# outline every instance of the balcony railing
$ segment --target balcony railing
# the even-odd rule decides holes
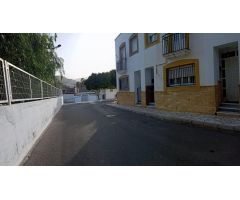
[[[166,55],[178,52],[184,50],[189,50],[189,34],[187,33],[172,33],[170,34],[166,34],[162,36],[163,51],[163,55]]]
[[[118,61],[117,62],[117,72],[121,73],[122,72],[126,72],[127,68],[127,62],[126,58],[123,58]]]

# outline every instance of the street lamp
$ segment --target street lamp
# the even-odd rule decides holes
[[[57,49],[57,48],[61,47],[61,44],[56,45],[58,46],[52,48],[52,50]]]
[[[59,44],[55,47],[51,48],[51,50],[57,49],[57,48],[61,47],[61,44]],[[54,78],[54,84],[56,87],[56,80]],[[55,74],[52,75],[55,76]],[[55,72],[54,71],[54,73],[55,73]]]

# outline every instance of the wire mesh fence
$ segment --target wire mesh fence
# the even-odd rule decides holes
[[[62,95],[62,91],[59,89],[45,82],[30,74],[8,62],[1,59],[0,60],[0,103],[7,103],[11,104],[13,102],[25,101],[56,97]]]
[[[3,103],[8,101],[8,98],[7,93],[5,73],[4,62],[1,58],[0,61],[0,103]]]
[[[47,98],[51,96],[51,87],[48,83],[44,82],[42,82],[43,90],[43,98]]]
[[[61,95],[61,90],[60,90],[57,88],[45,82],[42,82],[43,92],[43,98],[56,97]]]
[[[14,101],[31,99],[31,92],[30,83],[30,79],[29,75],[19,70],[13,66],[14,65],[9,64],[9,71],[11,86],[12,100]]]
[[[42,98],[42,91],[41,80],[38,79],[34,77],[30,76],[31,82],[31,88],[32,94],[32,98],[37,99]]]

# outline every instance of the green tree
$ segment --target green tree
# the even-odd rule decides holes
[[[100,73],[96,74],[97,73],[92,73],[84,82],[88,90],[98,90],[102,88],[115,88],[116,86],[116,71],[114,70],[110,70],[112,71]]]
[[[63,73],[64,75],[64,71],[63,64],[64,60],[57,55],[54,48],[57,36],[56,34],[36,33],[11,33],[7,34],[3,33],[0,33],[0,57],[35,76],[48,82],[54,84],[56,84],[55,72],[58,71],[62,77]]]

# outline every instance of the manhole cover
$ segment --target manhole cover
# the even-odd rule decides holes
[[[114,117],[116,116],[114,115],[108,114],[110,115],[106,115],[106,117],[111,117],[109,118]]]

